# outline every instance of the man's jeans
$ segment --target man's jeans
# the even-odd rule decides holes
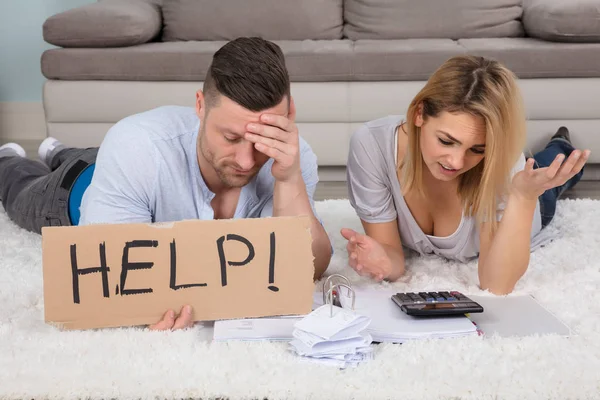
[[[83,149],[69,148],[60,151],[53,157],[51,168],[40,162],[16,156],[0,157],[0,199],[9,217],[19,226],[32,232],[41,233],[41,228],[45,226],[67,226],[71,225],[68,208],[69,194],[74,182],[83,170],[90,164],[95,162],[98,148]]]
[[[573,187],[581,179],[584,169],[570,179],[563,185],[547,190],[539,197],[542,223],[542,227],[547,226],[551,221],[555,215],[557,200],[565,191]],[[548,167],[553,161],[558,154],[564,154],[566,159],[575,148],[567,141],[562,139],[554,139],[549,142],[545,149],[537,153],[533,157],[536,162],[534,168]]]

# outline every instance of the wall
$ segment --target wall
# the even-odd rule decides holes
[[[45,79],[40,70],[40,58],[43,51],[54,47],[44,42],[42,35],[42,25],[48,17],[62,11],[93,2],[93,0],[0,0],[0,140],[5,141],[9,139],[24,140],[36,139],[45,136],[43,109],[41,104],[43,83]]]

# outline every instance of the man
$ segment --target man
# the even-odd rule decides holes
[[[294,121],[296,113],[283,53],[277,45],[259,38],[240,38],[228,43],[215,53],[202,90],[196,92],[196,108],[166,106],[125,118],[111,128],[99,149],[68,149],[54,138],[47,138],[40,147],[39,154],[44,164],[24,158],[24,149],[13,143],[0,147],[0,198],[10,218],[23,228],[39,233],[44,225],[81,225],[101,223],[143,223],[198,219],[225,219],[308,215],[311,220],[312,247],[316,279],[322,275],[331,260],[331,245],[327,234],[316,216],[312,197],[318,180],[316,157],[307,143],[300,138]],[[192,309],[186,305],[177,316],[172,309],[151,329],[179,329],[192,325]]]

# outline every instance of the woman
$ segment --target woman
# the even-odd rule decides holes
[[[379,280],[396,280],[406,271],[403,246],[422,254],[436,254],[445,258],[465,262],[478,256],[478,273],[481,287],[497,294],[509,293],[527,269],[531,250],[546,242],[542,229],[552,220],[559,195],[579,182],[590,151],[573,150],[567,128],[563,127],[553,136],[545,149],[527,160],[522,153],[526,137],[526,122],[521,97],[514,74],[496,61],[475,56],[458,56],[448,60],[435,72],[411,103],[406,116],[391,116],[366,123],[352,136],[347,166],[347,175],[350,201],[361,220],[366,235],[344,228],[341,233],[348,241],[349,265],[360,274]]]

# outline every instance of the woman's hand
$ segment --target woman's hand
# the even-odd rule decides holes
[[[564,184],[571,178],[581,171],[589,157],[590,151],[586,150],[583,152],[579,150],[574,150],[563,164],[564,155],[560,154],[556,157],[550,166],[541,168],[533,169],[535,161],[533,158],[528,159],[523,170],[514,175],[512,182],[512,192],[525,199],[532,200],[537,200],[545,191]]]
[[[366,235],[357,232],[351,229],[343,228],[341,231],[342,236],[348,241],[347,246],[349,264],[360,276],[369,276],[377,281],[381,281],[389,277],[392,272],[392,263],[384,247],[374,239]]]

